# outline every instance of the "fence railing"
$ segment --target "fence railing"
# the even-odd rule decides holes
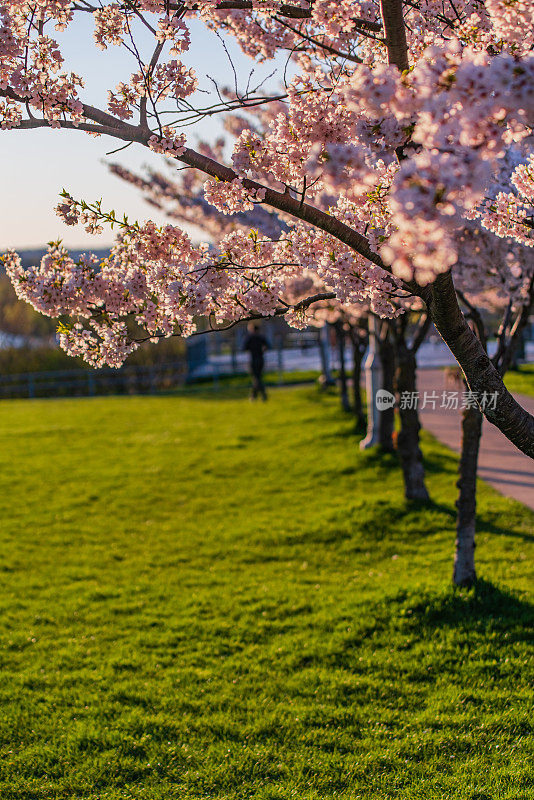
[[[33,397],[89,396],[107,394],[143,394],[175,389],[189,383],[200,382],[202,386],[217,389],[222,385],[221,380],[230,376],[248,374],[249,356],[243,352],[235,352],[231,354],[212,355],[206,360],[177,361],[147,366],[128,364],[120,369],[82,369],[9,374],[0,376],[0,398]],[[265,369],[279,383],[286,382],[288,373],[315,371],[322,369],[319,347],[303,347],[284,348],[278,347],[268,351],[265,360]],[[423,344],[418,355],[419,368],[434,368],[455,364],[452,356],[443,344],[428,342]],[[338,353],[328,347],[330,366],[334,370],[339,367]],[[348,347],[346,353],[346,370],[351,371],[350,354]],[[534,361],[534,350],[527,354],[527,361]],[[490,343],[490,354],[494,346]]]
[[[105,394],[127,394],[150,393],[167,389],[172,389],[184,384],[187,377],[187,368],[184,362],[171,362],[155,365],[127,365],[118,370],[109,368],[96,370],[82,369],[9,374],[0,376],[0,398],[68,396],[89,396]]]
[[[96,370],[87,369],[59,370],[0,375],[0,399],[21,398],[88,396],[107,394],[142,394],[175,389],[187,383],[201,382],[203,386],[210,385],[215,389],[219,388],[221,379],[231,376],[248,374],[249,368],[249,354],[242,352],[224,355],[213,355],[206,360],[179,361],[147,366],[127,365],[118,370],[108,368]],[[265,371],[277,374],[277,382],[283,382],[284,374],[298,370],[314,370],[320,367],[319,348],[278,348],[267,351],[265,361]],[[335,355],[332,362],[335,367]]]

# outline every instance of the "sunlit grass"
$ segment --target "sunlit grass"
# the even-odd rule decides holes
[[[534,364],[523,364],[525,365],[520,365],[518,369],[507,373],[505,377],[505,382],[509,390],[513,393],[520,393],[534,396]]]
[[[425,450],[433,502],[428,508],[404,502],[396,459],[358,451],[351,418],[338,411],[338,398],[311,388],[273,390],[268,404],[251,404],[242,388],[192,397],[97,398],[90,400],[18,401],[1,403],[1,547],[0,797],[4,800],[86,800],[315,799],[521,800],[534,797],[532,644],[534,614],[527,591],[533,578],[534,513],[481,485],[478,560],[481,581],[476,594],[455,594],[449,586],[454,538],[455,456],[425,437]]]

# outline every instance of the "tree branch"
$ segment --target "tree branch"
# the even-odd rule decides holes
[[[268,205],[316,227],[331,235],[373,263],[379,266],[387,272],[391,273],[390,267],[386,266],[378,254],[372,250],[366,237],[351,228],[336,218],[317,208],[294,198],[288,193],[282,193],[262,185],[250,179],[244,179],[243,184],[248,191],[265,190],[265,198],[263,202]],[[186,164],[218,179],[229,182],[239,177],[235,171],[191,149],[186,149],[185,153],[175,158]]]
[[[315,38],[295,28],[283,20],[276,17],[274,18],[287,29],[291,31],[296,35],[316,46],[318,48],[333,55],[337,56],[349,61],[360,64],[364,61],[358,56],[342,52],[331,46],[320,42]]]
[[[351,228],[336,218],[317,208],[294,198],[288,193],[282,193],[249,179],[244,179],[243,184],[248,191],[265,190],[264,203],[322,230],[342,242],[368,260],[390,273],[390,268],[385,264],[377,253],[372,250],[366,237]],[[153,134],[148,128],[128,124],[90,105],[82,104],[84,117],[99,123],[106,128],[105,133],[121,140],[136,142],[148,147],[148,141]],[[174,158],[206,174],[225,182],[230,182],[239,177],[235,170],[187,147],[183,154]],[[39,127],[51,127],[46,119],[25,124],[24,128]],[[82,128],[82,123],[77,126],[71,122],[60,120],[60,126],[71,129]],[[0,92],[0,96],[4,95],[20,101],[20,97],[9,89]]]
[[[235,320],[227,325],[215,328],[209,328],[205,330],[192,333],[188,338],[204,335],[208,333],[215,333],[229,330],[241,323],[269,319],[276,317],[283,316],[289,312],[303,310],[307,308],[314,303],[326,300],[336,299],[335,292],[329,292],[327,293],[321,293],[311,296],[300,301],[295,304],[277,308],[273,313],[268,315],[256,314],[253,313],[246,317]],[[143,337],[145,338],[134,340],[138,343],[142,343],[148,341],[151,337]],[[156,338],[167,338],[162,335]],[[175,334],[179,336],[182,334]]]
[[[310,2],[310,8],[306,9],[288,4],[283,4],[275,12],[291,19],[310,19],[312,16],[312,2]],[[254,10],[252,0],[222,0],[213,11],[236,10]],[[353,18],[352,21],[360,28],[378,32],[383,28],[380,23],[371,21],[361,18]],[[179,9],[182,4],[170,3],[169,8],[173,10]],[[190,10],[197,10],[197,6],[193,5]]]
[[[534,417],[521,407],[505,387],[500,374],[491,361],[477,337],[468,324],[459,307],[451,272],[447,272],[438,276],[435,281],[424,293],[433,322],[462,369],[468,386],[477,398],[496,396],[495,408],[492,403],[479,404],[484,416],[524,453],[534,459]]]
[[[497,398],[496,409],[488,405],[481,409],[489,421],[496,425],[510,441],[530,457],[534,459],[534,418],[519,405],[504,386],[501,376],[494,366],[460,310],[452,278],[450,272],[438,276],[432,285],[419,288],[412,282],[403,285],[425,300],[434,324],[461,367],[471,390],[479,396],[495,393]],[[392,272],[371,248],[366,237],[325,212],[294,198],[288,193],[283,194],[246,178],[243,182],[248,191],[265,189],[265,204],[305,222],[327,233],[387,272]],[[83,105],[83,116],[101,125],[100,129],[89,132],[103,132],[115,138],[147,146],[152,132],[144,127],[130,125],[90,105]],[[177,160],[220,180],[228,182],[238,177],[234,170],[189,148]],[[26,120],[24,127],[49,127],[47,120]],[[24,102],[23,98],[9,89],[0,91],[0,95]],[[84,130],[85,122],[77,126],[72,122],[61,120],[60,127]],[[278,309],[274,315],[287,314],[287,309]],[[399,5],[399,0],[382,0],[383,4],[393,2]],[[317,295],[310,303],[327,298]],[[334,299],[333,293],[327,299]]]

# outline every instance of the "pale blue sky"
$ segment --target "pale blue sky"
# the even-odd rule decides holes
[[[63,186],[74,196],[90,200],[102,198],[105,206],[140,220],[148,218],[163,221],[141,198],[137,192],[109,173],[104,161],[116,160],[125,166],[135,168],[147,163],[162,165],[162,159],[139,145],[132,145],[125,151],[106,157],[106,152],[120,146],[122,142],[106,137],[95,138],[81,132],[48,130],[0,132],[0,166],[2,178],[2,190],[0,194],[0,250],[9,247],[39,247],[51,239],[61,238],[68,247],[106,247],[114,236],[107,230],[100,236],[89,236],[80,226],[66,227],[53,211]],[[121,48],[111,47],[104,51],[97,49],[92,40],[92,18],[88,15],[61,34],[57,34],[68,67],[89,78],[80,96],[86,101],[105,108],[108,88],[112,88],[121,80],[126,81],[136,68],[134,59]],[[196,69],[201,88],[211,87],[206,75],[215,78],[220,85],[233,85],[233,73],[221,42],[197,22],[192,24],[192,48],[184,56],[184,63]],[[252,67],[260,80],[274,70],[274,64],[256,65],[242,55],[232,40],[226,42],[243,86]],[[193,128],[185,129],[190,142],[198,135],[205,139],[215,138],[222,130],[217,119],[206,119]]]

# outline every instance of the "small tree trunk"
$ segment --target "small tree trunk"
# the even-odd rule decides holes
[[[402,393],[409,393],[410,397],[417,398],[416,379],[416,356],[404,343],[397,343],[396,354],[395,387],[399,403],[400,430],[398,435],[397,446],[403,472],[405,495],[406,499],[425,501],[430,499],[425,483],[425,474],[419,434],[421,427],[416,403],[401,403]]]
[[[367,430],[365,438],[361,441],[359,446],[362,451],[374,447],[379,444],[379,418],[380,414],[376,405],[375,400],[377,392],[380,388],[382,380],[382,371],[378,346],[379,335],[377,318],[371,314],[368,319],[369,335],[369,343],[368,352],[364,364],[366,384],[367,410]]]
[[[321,365],[321,371],[320,382],[322,386],[329,386],[334,384],[331,372],[331,368],[328,335],[329,331],[326,323],[323,327],[318,330],[318,342]]]
[[[512,370],[519,370],[519,360],[524,360],[526,352],[525,347],[525,333],[524,328],[518,332],[517,337],[516,345],[513,349],[513,352],[510,358],[511,364],[509,368]]]
[[[236,337],[237,335],[235,330],[234,334],[231,339],[231,354],[232,372],[236,375],[238,371],[237,348],[237,339]]]
[[[361,383],[362,361],[365,349],[363,342],[357,331],[352,330],[351,334],[353,349],[353,408],[356,419],[356,425],[358,429],[364,429],[366,426],[366,421],[363,406],[361,391]]]
[[[457,532],[453,579],[455,585],[467,587],[473,585],[476,579],[475,562],[476,496],[476,484],[479,448],[482,430],[482,414],[478,408],[467,408],[463,410],[462,421],[462,443],[458,482],[459,496],[456,503],[457,509]]]
[[[389,328],[387,333],[379,342],[379,351],[382,368],[382,389],[387,390],[392,396],[394,393],[394,382],[395,360],[394,348],[391,338]],[[394,447],[393,440],[394,422],[395,418],[394,413],[394,408],[393,406],[380,412],[379,419],[379,445],[382,450],[386,452],[394,452]]]
[[[345,332],[342,323],[337,323],[335,327],[338,347],[338,352],[340,364],[339,367],[340,392],[341,400],[341,404],[344,411],[350,411],[350,405],[349,401],[347,379],[345,367]]]

